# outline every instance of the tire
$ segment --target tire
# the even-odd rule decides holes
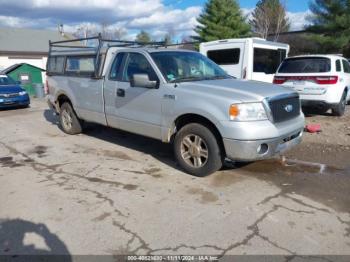
[[[223,165],[224,158],[217,140],[211,130],[201,124],[193,123],[185,126],[176,134],[173,146],[176,159],[180,166],[189,174],[199,177],[204,177],[213,173],[221,169]]]
[[[80,134],[82,131],[82,123],[80,119],[77,116],[75,112],[70,103],[66,102],[64,102],[60,108],[59,121],[61,129],[66,133],[72,135]]]
[[[347,102],[346,100],[347,96],[347,92],[345,91],[344,91],[340,102],[338,103],[340,104],[338,104],[332,108],[332,113],[334,116],[338,116],[339,117],[344,115]]]

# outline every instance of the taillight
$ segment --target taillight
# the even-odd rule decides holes
[[[338,81],[338,76],[289,76],[283,77],[279,76],[275,76],[273,82],[275,84],[282,84],[288,81],[313,81],[318,84],[323,85],[329,85],[336,84]]]
[[[48,81],[47,79],[44,87],[44,91],[47,96],[49,93],[49,86]]]
[[[282,84],[286,82],[287,80],[287,78],[285,77],[281,77],[275,76],[273,82],[275,84]]]
[[[338,81],[338,76],[326,76],[324,77],[315,77],[315,80],[317,84],[324,85],[329,85],[336,84]]]

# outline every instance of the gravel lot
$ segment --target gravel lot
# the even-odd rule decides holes
[[[305,133],[303,144],[286,154],[290,158],[295,158],[313,162],[322,163],[335,167],[343,169],[348,169],[350,165],[350,105],[344,117],[334,117],[329,114],[317,115],[307,115],[307,124],[321,124],[322,133],[314,134]]]
[[[285,163],[278,159],[237,166],[228,166],[223,170],[205,178],[196,178],[180,172],[173,159],[171,147],[150,139],[91,124],[83,135],[67,136],[57,126],[57,120],[42,101],[34,100],[30,109],[0,111],[0,255],[23,254],[116,255],[120,254],[185,255],[283,255],[277,261],[311,261],[304,255],[313,255],[313,261],[349,261],[342,257],[325,257],[333,255],[350,255],[350,149],[350,109],[344,118],[336,118],[325,115],[309,117],[306,121],[321,123],[323,132],[319,134],[306,134],[303,144],[287,154]],[[232,260],[226,256],[226,261]]]

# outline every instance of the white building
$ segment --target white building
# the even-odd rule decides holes
[[[46,65],[49,47],[49,40],[54,41],[67,40],[72,38],[72,36],[58,32],[60,31],[39,30],[20,28],[0,28],[0,71],[15,64],[26,63],[46,70]]]

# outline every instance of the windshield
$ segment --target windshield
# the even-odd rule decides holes
[[[194,52],[186,52],[170,51],[168,52],[159,52],[151,53],[151,56],[157,65],[164,77],[168,82],[178,82],[193,81],[208,80],[221,79],[232,78],[222,69],[216,64],[209,59],[202,55],[198,53]]]
[[[327,58],[317,57],[306,57],[302,58],[293,58],[285,60],[282,64],[279,70],[279,73],[320,73],[329,72],[331,69],[331,60]]]
[[[16,83],[13,79],[6,75],[0,75],[0,86],[15,85]]]

